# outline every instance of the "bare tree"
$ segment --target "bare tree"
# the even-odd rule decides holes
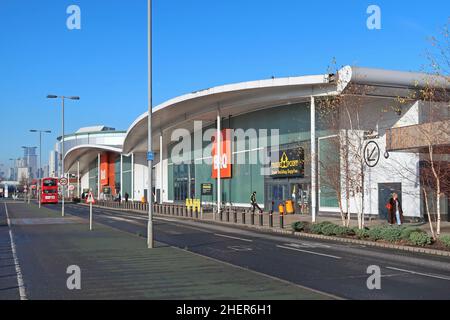
[[[324,158],[319,159],[320,181],[322,186],[334,191],[337,198],[342,222],[344,226],[349,226],[351,218],[350,203],[353,201],[357,216],[358,226],[361,230],[365,224],[364,208],[365,194],[364,190],[365,172],[364,148],[366,144],[366,134],[371,131],[362,120],[365,95],[371,89],[366,86],[349,84],[344,92],[336,96],[326,97],[319,101],[317,110],[321,122],[326,130],[333,134],[334,144],[331,145]],[[339,162],[331,156],[336,154],[339,155]]]

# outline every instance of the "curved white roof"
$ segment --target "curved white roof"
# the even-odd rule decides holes
[[[76,170],[76,165],[79,160],[80,162],[80,169],[82,172],[86,171],[90,163],[97,157],[99,152],[111,152],[121,154],[123,149],[109,146],[88,144],[77,146],[69,150],[66,154],[64,158],[64,164],[67,172],[70,172]]]
[[[220,86],[194,92],[171,99],[155,107],[152,113],[153,148],[157,153],[159,149],[159,134],[166,130],[180,128],[192,129],[192,120],[200,120],[207,124],[215,121],[219,110],[222,117],[234,116],[272,107],[293,103],[309,101],[311,96],[319,97],[339,94],[346,91],[350,83],[372,87],[369,95],[395,98],[399,96],[405,96],[413,89],[421,88],[430,83],[450,91],[450,82],[447,78],[433,76],[429,74],[365,68],[345,66],[335,75],[318,75],[282,78],[245,82]],[[140,152],[145,153],[147,148],[148,112],[145,112],[134,121],[127,131],[123,146],[123,153]],[[165,139],[164,144],[168,144],[170,138],[169,135],[163,135]]]
[[[269,107],[310,100],[310,96],[319,96],[336,94],[336,85],[329,82],[329,75],[306,76],[282,78],[238,83],[220,86],[183,95],[169,100],[155,107],[152,114],[152,130],[155,134],[153,143],[155,152],[159,150],[159,133],[164,130],[181,127],[191,120],[215,121],[218,109],[222,117],[247,113]],[[147,140],[148,112],[145,112],[135,120],[129,128],[126,135],[123,149],[123,153],[138,152],[147,152]]]

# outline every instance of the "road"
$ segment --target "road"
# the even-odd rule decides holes
[[[290,236],[284,236],[228,226],[216,225],[165,217],[156,217],[154,225],[156,242],[171,246],[199,257],[205,257],[217,263],[251,271],[255,274],[260,274],[289,286],[294,285],[328,295],[344,299],[440,299],[450,299],[450,258],[430,256],[356,245],[306,239]],[[30,282],[30,278],[40,277],[38,268],[33,265],[36,261],[45,266],[52,255],[42,251],[47,257],[42,257],[33,252],[33,242],[40,237],[48,237],[44,245],[55,244],[51,249],[58,251],[62,258],[70,259],[70,254],[74,252],[87,256],[79,247],[86,247],[88,242],[70,229],[66,240],[68,245],[74,245],[66,253],[56,246],[56,235],[44,228],[45,236],[22,226],[14,226],[15,237],[19,240],[16,253],[12,252],[10,238],[7,228],[0,228],[1,253],[0,274],[2,286],[0,296],[10,299],[20,299],[20,291],[10,289],[18,288],[15,280],[17,272],[17,255],[23,270],[25,282]],[[94,231],[85,235],[99,235],[96,241],[110,242],[101,237],[102,227],[117,230],[119,234],[145,237],[147,220],[145,216],[102,208],[94,208]],[[88,207],[80,205],[66,204],[66,218],[86,224],[89,217]],[[368,290],[367,283],[369,266],[378,266],[381,271],[381,290]],[[42,287],[50,287],[51,278],[47,278],[36,285],[30,284],[26,287],[39,298],[42,293]],[[117,264],[124,264],[129,268],[130,262],[122,261],[124,256],[116,254],[114,272],[124,272]],[[134,242],[122,242],[119,249],[124,252],[142,244]],[[145,264],[142,269],[134,271],[130,269],[126,276],[133,279],[135,273],[146,269]],[[144,250],[136,254],[140,262],[149,252]],[[46,206],[55,214],[60,211],[60,206]],[[147,276],[143,275],[136,283],[147,281]],[[104,253],[98,252],[90,252],[99,257]],[[112,251],[111,247],[104,247],[105,252]],[[218,273],[210,273],[213,278]],[[221,297],[220,292],[216,292],[216,296]],[[44,246],[42,242],[34,245]],[[63,273],[60,279],[66,279]],[[93,298],[98,293],[92,292]],[[240,277],[251,277],[247,274]],[[109,255],[104,259],[112,259]],[[184,289],[189,291],[189,285]],[[147,291],[140,288],[141,292]]]
[[[395,251],[357,245],[302,239],[252,231],[232,227],[207,224],[171,218],[155,218],[155,240],[157,241],[223,262],[268,275],[280,279],[347,299],[450,299],[450,258],[415,254],[399,251]],[[145,236],[147,220],[144,216],[101,208],[94,208],[94,221],[127,232]],[[374,265],[381,267],[381,290],[368,290],[367,285],[368,274],[367,268]],[[68,214],[88,220],[88,207],[70,204],[66,208]],[[61,210],[56,205],[53,210]]]

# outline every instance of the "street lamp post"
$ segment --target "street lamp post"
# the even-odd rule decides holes
[[[39,184],[37,187],[38,198],[39,208],[41,208],[41,194],[40,189],[42,182],[42,156],[42,133],[46,133],[49,134],[52,132],[49,130],[41,130],[31,129],[30,132],[35,133],[39,133],[39,165],[38,180]]]
[[[54,99],[61,98],[62,102],[62,129],[61,156],[61,172],[63,178],[65,176],[64,161],[64,149],[65,123],[64,112],[65,114],[65,99],[76,100],[80,100],[80,97],[76,96],[69,96],[71,97],[52,95],[47,95],[48,100],[49,99]],[[62,217],[66,216],[65,215],[64,209],[65,199],[65,186],[62,186]]]
[[[148,0],[148,156],[147,154],[148,162],[148,225],[147,236],[148,248],[151,249],[154,247],[153,232],[153,197],[152,174],[153,162],[152,139],[152,1]]]

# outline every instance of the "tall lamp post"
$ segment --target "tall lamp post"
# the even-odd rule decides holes
[[[39,133],[39,166],[38,177],[39,185],[37,186],[38,200],[39,204],[39,208],[41,208],[41,194],[40,189],[42,182],[42,156],[42,134],[45,133],[49,134],[52,132],[49,130],[43,130],[31,129],[30,132],[35,133]]]
[[[64,148],[65,124],[64,114],[65,108],[65,99],[76,100],[80,100],[80,97],[76,96],[63,96],[51,95],[47,95],[48,100],[49,99],[54,99],[61,98],[62,102],[62,132],[61,153],[61,174],[63,178],[65,176],[64,161]],[[65,186],[62,186],[62,217],[66,216],[65,215],[64,211],[65,195]]]
[[[148,247],[150,249],[154,248],[153,229],[153,198],[152,173],[153,163],[152,136],[152,1],[148,0],[148,153],[147,157],[148,161],[148,223],[147,237]]]

